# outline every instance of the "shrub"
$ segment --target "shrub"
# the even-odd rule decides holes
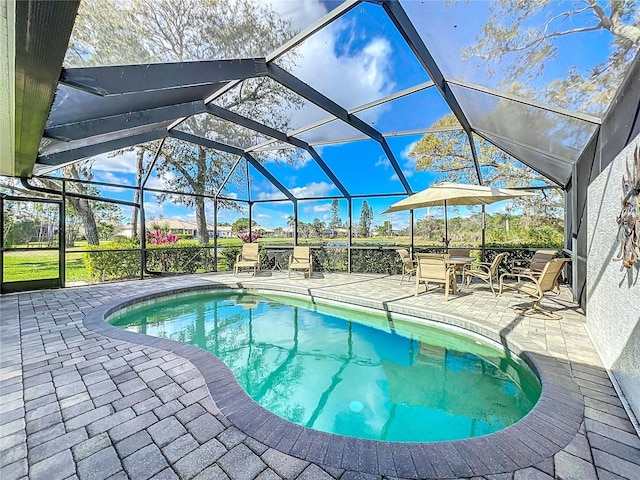
[[[357,273],[374,273],[397,274],[402,272],[402,265],[400,257],[396,251],[392,249],[383,249],[380,247],[369,247],[365,249],[352,249],[352,272]]]
[[[127,238],[126,240],[98,246],[87,246],[84,256],[85,264],[92,278],[102,281],[117,279],[135,278],[140,276],[140,252],[138,242]],[[149,244],[146,251],[147,270],[154,272],[192,273],[213,271],[215,259],[212,248],[201,247],[194,241],[190,242],[185,241],[178,244]]]
[[[114,245],[106,244],[96,246],[88,245],[83,255],[84,262],[91,278],[103,281],[117,279],[135,278],[140,276],[140,251],[133,249],[136,245],[127,246],[124,241],[121,247],[114,251]],[[130,251],[126,248],[132,248]]]
[[[150,245],[147,249],[147,256],[146,258],[148,270],[153,271],[180,273],[185,273],[208,272],[214,270],[214,264],[215,260],[213,248],[209,248],[196,245],[188,246],[181,244],[167,244],[163,245]]]

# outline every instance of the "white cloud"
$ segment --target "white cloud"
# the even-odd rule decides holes
[[[287,198],[280,191],[275,189],[273,186],[271,191],[262,191],[258,193],[257,198],[259,200],[273,200]]]
[[[295,187],[290,189],[294,196],[299,198],[304,197],[311,197],[324,196],[328,194],[336,188],[333,185],[326,182],[312,182],[302,187]]]
[[[160,215],[164,212],[164,204],[159,203],[154,201],[150,202],[145,199],[144,208],[146,217],[149,218]]]
[[[289,188],[290,192],[296,197],[301,198],[325,196],[332,192],[335,188],[333,185],[326,182],[313,182],[301,187],[295,187]],[[275,187],[271,186],[271,190],[259,192],[257,196],[259,200],[270,200],[286,198],[281,192],[275,189]]]
[[[121,185],[131,185],[130,181],[122,175],[117,175],[112,172],[108,171],[96,171],[94,174],[97,181],[116,184]],[[102,191],[113,192],[122,192],[127,191],[131,192],[131,190],[117,187],[100,186]]]
[[[132,183],[125,177],[121,175],[117,175],[110,171],[96,171],[96,179],[99,179],[99,181],[123,185],[131,185]]]
[[[362,42],[354,22],[340,19],[316,33],[294,50],[297,55],[296,66],[292,69],[292,73],[336,102],[349,108],[357,106],[387,95],[394,90],[392,64],[393,50],[388,40],[381,37],[369,38],[364,47],[355,46],[355,42]],[[293,125],[305,125],[329,116],[323,113],[319,118],[317,109],[303,109],[293,112]],[[335,122],[335,133],[345,133],[345,126],[340,122]],[[350,37],[346,45],[342,43],[346,36]],[[378,119],[368,117],[367,121],[374,122]],[[383,112],[379,110],[378,116]],[[295,2],[296,5],[303,2]]]
[[[311,1],[272,0],[271,0],[257,0],[257,2],[271,7],[279,13],[282,17],[290,20],[294,28],[303,29],[307,27],[326,14],[327,10],[321,1],[317,0]]]
[[[410,151],[415,147],[418,142],[419,141],[414,141],[407,145],[406,146],[402,151],[400,155],[403,160],[404,160],[404,164],[405,168],[415,168],[416,163],[414,159],[409,156]]]
[[[126,173],[136,173],[136,155],[135,151],[127,151],[123,155],[115,156],[109,156],[109,153],[101,154],[97,156],[93,157],[94,162],[93,167],[93,171],[117,172]]]
[[[380,157],[373,166],[378,167],[382,166],[385,170],[389,168],[390,164],[388,158],[386,157]]]
[[[313,207],[313,212],[317,213],[321,213],[330,211],[331,209],[331,204],[324,204],[322,205],[317,205]]]
[[[408,178],[412,177],[414,173],[414,171],[413,170],[403,169],[402,171],[405,177]],[[394,173],[389,179],[391,181],[399,181],[398,175]]]
[[[262,213],[260,213],[256,216],[259,218],[271,218],[271,215],[266,214]]]

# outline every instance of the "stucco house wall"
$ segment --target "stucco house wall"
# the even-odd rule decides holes
[[[626,164],[633,160],[633,151],[640,143],[640,134],[616,157],[589,186],[587,203],[588,229],[586,316],[587,328],[606,367],[613,375],[636,418],[640,418],[640,260],[630,268],[623,267],[621,261],[615,261],[621,248],[617,238],[618,226],[616,221],[621,208],[621,201],[624,196],[622,188],[622,179],[626,174]]]

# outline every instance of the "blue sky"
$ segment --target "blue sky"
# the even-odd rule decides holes
[[[379,6],[366,3],[360,5],[336,22],[312,36],[297,47],[298,61],[292,72],[320,92],[349,109],[428,81],[428,76]],[[448,8],[441,2],[406,1],[402,4],[412,18],[446,77],[478,83],[494,89],[502,77],[498,75],[488,79],[482,67],[470,68],[460,59],[464,48],[474,43],[476,34],[488,16],[488,1],[461,2]],[[352,194],[403,193],[403,188],[378,142],[368,139],[349,143],[316,146],[316,150]],[[431,88],[357,114],[379,131],[385,133],[428,128],[450,110],[436,89]],[[266,162],[265,167],[296,195],[313,197],[339,195],[339,191],[309,157],[295,166]],[[584,66],[593,65],[608,55],[610,37],[597,32],[588,37],[562,39],[558,59],[550,62],[540,83],[545,83],[556,76],[566,74],[567,66],[581,61]],[[388,137],[389,146],[414,191],[422,190],[439,179],[435,173],[416,171],[414,163],[407,153],[422,135]],[[104,154],[94,160],[95,180],[133,185],[135,181],[135,159],[133,154],[114,157]],[[326,13],[327,6],[334,6],[337,2],[282,0],[272,5],[301,29]],[[294,212],[289,202],[257,203],[252,214],[260,224],[269,227],[285,226],[287,217]],[[160,204],[152,194],[145,199],[148,218],[161,215],[167,218],[194,219],[192,209],[167,202]],[[405,227],[408,222],[408,213],[381,216],[378,214],[403,196],[385,198],[366,198],[375,211],[374,225],[390,219],[395,227]],[[311,143],[325,139],[338,132],[344,137],[361,134],[339,121],[297,136]],[[300,220],[310,223],[314,218],[329,221],[331,200],[300,202],[299,210]],[[250,169],[251,199],[278,198],[279,192],[255,170]],[[293,113],[292,125],[299,126],[318,120],[318,107],[310,106]],[[149,186],[165,189],[171,183],[171,178],[160,179],[154,171],[150,178]],[[103,195],[115,198],[131,199],[133,193],[116,189],[103,189]],[[219,221],[233,221],[247,213],[219,210]],[[225,196],[247,199],[246,189],[227,188]],[[354,220],[358,221],[363,198],[353,201]],[[505,202],[489,206],[489,212],[504,209]],[[346,219],[347,204],[344,200],[340,202],[342,219]],[[430,215],[442,216],[442,209],[430,209]],[[416,212],[416,219],[428,213],[423,209]],[[211,221],[213,214],[209,204],[207,217]],[[468,212],[462,208],[458,213],[465,216]]]

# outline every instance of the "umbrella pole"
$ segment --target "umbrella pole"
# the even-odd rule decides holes
[[[481,258],[481,262],[485,262],[485,258],[486,228],[486,207],[483,203],[482,208],[482,243]]]
[[[448,201],[444,200],[444,210],[445,230],[444,244],[445,246],[445,253],[448,253],[448,228],[447,207],[447,202]]]
[[[410,224],[409,228],[410,244],[410,257],[413,258],[414,254],[414,210],[410,210]]]

